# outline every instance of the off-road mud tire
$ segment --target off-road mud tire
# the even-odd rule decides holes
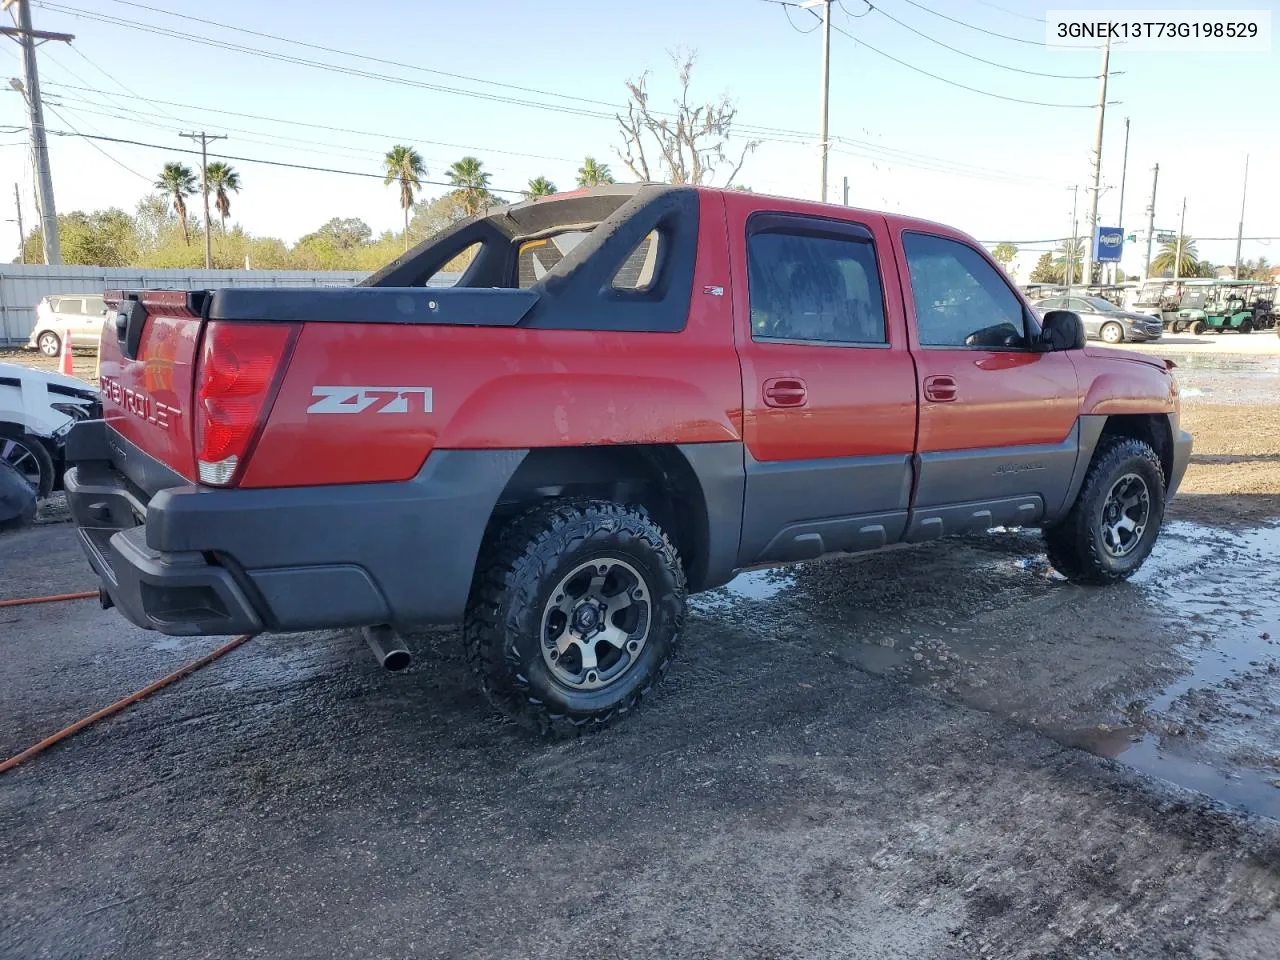
[[[1075,503],[1061,522],[1043,531],[1048,557],[1053,567],[1070,581],[1083,584],[1104,585],[1124,580],[1138,570],[1151,551],[1161,528],[1165,503],[1165,484],[1160,460],[1151,446],[1143,441],[1129,438],[1109,438],[1100,445],[1095,454]],[[1144,480],[1149,494],[1148,517],[1143,534],[1135,548],[1123,557],[1112,556],[1104,546],[1101,528],[1102,511],[1113,486],[1127,474],[1137,474]]]
[[[633,712],[658,684],[670,665],[680,641],[686,613],[686,581],[678,553],[662,530],[641,507],[600,500],[554,500],[534,507],[491,536],[483,551],[473,581],[464,624],[465,653],[488,699],[501,711],[527,729],[548,737],[570,737],[601,728]],[[623,559],[643,575],[650,600],[649,633],[633,665],[612,684],[596,690],[577,690],[559,681],[544,661],[542,650],[545,611],[550,594],[566,573],[593,556]]]

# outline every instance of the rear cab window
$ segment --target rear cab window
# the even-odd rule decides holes
[[[885,306],[876,252],[869,230],[857,224],[788,215],[762,214],[751,217],[747,246],[748,286],[752,338],[758,340],[856,346],[887,346]]]
[[[971,246],[958,240],[926,233],[907,231],[901,235],[915,308],[914,320],[920,345],[925,348],[946,349],[1024,350],[1030,348],[1027,317],[1021,301],[998,270]]]

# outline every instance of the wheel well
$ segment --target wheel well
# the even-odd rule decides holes
[[[706,574],[709,533],[706,505],[700,482],[685,456],[672,445],[615,445],[607,446],[532,449],[506,485],[491,516],[486,538],[499,526],[537,501],[552,498],[594,498],[643,506],[664,531],[679,551],[691,591],[696,590]]]
[[[1160,414],[1109,415],[1101,437],[1121,437],[1139,440],[1148,443],[1156,452],[1160,460],[1166,485],[1170,482],[1173,468],[1173,443],[1172,430],[1168,416]]]

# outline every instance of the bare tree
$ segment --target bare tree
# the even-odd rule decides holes
[[[674,101],[675,113],[666,113],[654,108],[648,88],[649,71],[625,83],[630,95],[626,115],[617,115],[624,146],[616,154],[641,181],[653,181],[655,171],[660,179],[675,184],[703,185],[713,182],[718,166],[733,164],[724,186],[731,186],[747,157],[761,142],[753,140],[746,143],[734,164],[727,150],[738,108],[726,94],[715,101],[695,106],[690,104],[690,83],[697,52],[679,49],[669,52],[679,84],[679,95]]]

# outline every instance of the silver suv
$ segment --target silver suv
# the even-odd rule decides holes
[[[36,323],[28,343],[28,349],[39,349],[42,354],[52,357],[59,355],[64,341],[69,336],[72,347],[97,347],[106,310],[102,294],[66,294],[47,296],[36,306]]]

